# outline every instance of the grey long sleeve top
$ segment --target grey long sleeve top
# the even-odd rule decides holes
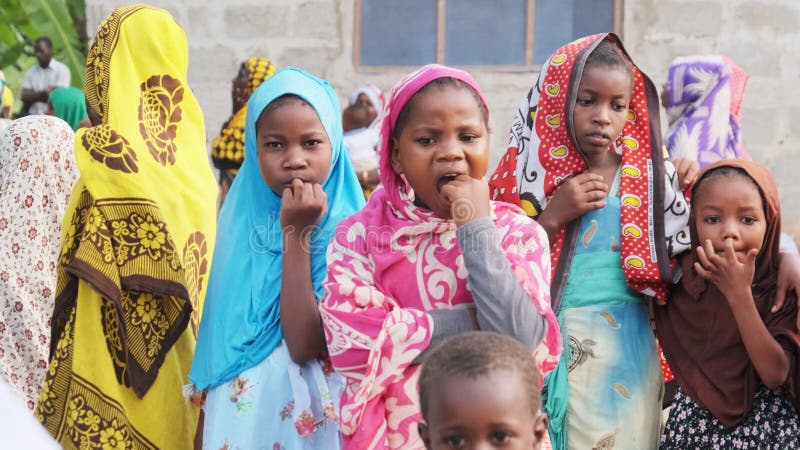
[[[536,347],[546,334],[547,325],[544,317],[540,315],[531,299],[516,276],[501,244],[502,236],[490,218],[481,218],[468,223],[458,228],[456,234],[468,273],[467,286],[473,296],[477,314],[478,324],[481,330],[492,331],[512,336],[532,350]],[[422,362],[429,350],[450,336],[473,330],[473,323],[469,310],[465,308],[427,311],[435,324],[430,346],[417,358],[416,362]]]

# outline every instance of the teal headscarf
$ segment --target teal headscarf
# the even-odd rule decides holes
[[[344,146],[340,107],[337,95],[327,82],[296,68],[286,67],[266,80],[253,94],[248,102],[245,132],[245,159],[220,212],[217,238],[195,355],[189,378],[196,387],[202,390],[218,386],[264,360],[282,340],[279,297],[282,271],[282,234],[279,219],[282,198],[270,189],[260,173],[256,145],[256,122],[264,109],[275,99],[287,94],[298,95],[315,109],[329,137],[332,147],[331,171],[322,186],[328,198],[328,212],[317,226],[311,237],[311,280],[318,300],[323,296],[322,283],[326,274],[325,252],[337,224],[364,205],[363,193]]]
[[[49,98],[55,112],[55,115],[69,124],[73,131],[77,130],[81,121],[88,118],[86,107],[84,94],[81,89],[73,87],[66,87],[64,88],[58,88],[49,93]]]

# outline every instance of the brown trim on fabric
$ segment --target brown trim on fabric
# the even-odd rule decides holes
[[[87,69],[84,86],[84,90],[89,104],[100,117],[103,123],[107,123],[108,101],[108,93],[111,69],[108,63],[99,66],[99,62],[108,62],[105,55],[111,55],[118,42],[122,25],[125,19],[139,10],[152,7],[145,5],[135,5],[125,8],[120,8],[115,11],[102,23],[92,45],[89,49],[88,56]],[[101,74],[95,73],[98,68],[102,70]],[[95,82],[99,77],[100,83]],[[95,64],[89,63],[96,60]]]
[[[126,367],[128,374],[128,380],[132,389],[138,398],[142,398],[156,380],[160,368],[164,361],[167,354],[186,329],[192,312],[189,300],[184,300],[184,304],[177,318],[168,329],[165,335],[161,340],[162,351],[157,352],[151,363],[149,370],[145,370],[137,360],[131,357],[131,352],[127,344],[129,336],[127,327],[123,326],[120,328],[125,345],[126,355]],[[122,318],[126,317],[121,304],[115,302],[111,302],[116,309],[117,317]]]
[[[555,314],[558,315],[561,305],[565,288],[568,280],[569,273],[580,231],[581,218],[579,217],[568,224],[566,230],[560,258],[551,283],[551,307]]]
[[[78,259],[74,259],[63,269],[75,278],[84,280],[94,290],[102,297],[106,298],[119,303],[121,292],[119,285],[109,279],[102,273],[83,260]],[[77,289],[76,291],[76,299],[77,297]]]
[[[53,314],[51,320],[51,334],[49,360],[54,357],[58,341],[67,323],[68,316],[71,310],[74,306],[78,291],[78,279],[70,276],[62,292],[58,293],[55,299]]]
[[[187,288],[182,284],[171,281],[158,279],[144,275],[132,275],[121,278],[121,284],[124,291],[134,291],[168,295],[180,298],[187,301],[191,300]]]
[[[63,331],[65,314],[73,311],[80,293],[79,280],[86,281],[86,286],[100,296],[107,311],[102,314],[103,329],[119,384],[130,387],[139,398],[143,397],[155,381],[166,355],[187,328],[193,311],[185,270],[166,224],[161,218],[160,208],[152,200],[137,198],[117,198],[95,199],[84,189],[79,207],[80,211],[93,211],[97,215],[76,213],[71,222],[80,233],[72,237],[70,252],[61,256],[58,285],[63,287],[63,292],[57,292],[53,321],[53,342],[57,341]],[[144,224],[158,227],[163,242],[156,248],[145,248],[140,239],[131,239],[136,229]],[[119,236],[110,230],[115,226],[133,227],[133,232]],[[98,215],[101,223],[93,223],[94,230],[86,230],[86,223]]]

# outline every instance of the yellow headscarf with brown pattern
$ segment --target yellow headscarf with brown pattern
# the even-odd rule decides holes
[[[137,448],[188,448],[193,440],[199,411],[184,401],[180,392],[187,379],[213,251],[217,189],[206,155],[202,111],[187,83],[188,49],[184,32],[169,13],[143,4],[116,9],[100,26],[88,56],[85,91],[88,103],[102,122],[75,135],[75,154],[81,176],[73,192],[63,222],[50,367],[36,415],[65,448],[82,448],[86,442],[99,445],[111,437]]]
[[[246,103],[224,125],[220,133],[214,140],[212,144],[212,159],[216,167],[221,171],[227,171],[227,176],[232,180],[244,160],[244,135],[246,112]],[[248,76],[248,84],[251,95],[260,86],[262,82],[271,76],[277,71],[277,67],[266,58],[251,57],[243,64],[246,68]]]

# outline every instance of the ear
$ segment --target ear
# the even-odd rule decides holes
[[[390,160],[392,168],[397,175],[403,174],[403,169],[399,157],[399,147],[398,142],[396,138],[392,137],[389,142],[390,156]]]
[[[428,425],[421,421],[418,425],[418,432],[427,450],[432,450]]]
[[[536,417],[533,424],[534,450],[540,450],[544,448],[544,442],[547,436],[548,430],[548,419],[547,415],[542,412],[539,412]]]

